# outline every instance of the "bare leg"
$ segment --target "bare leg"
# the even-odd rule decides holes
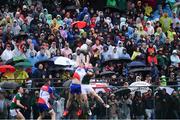
[[[20,112],[18,112],[17,116],[16,116],[18,120],[25,120],[25,119],[22,113]]]
[[[48,113],[51,115],[51,120],[55,120],[56,118],[56,114],[53,109]]]
[[[44,112],[42,112],[41,114],[40,112],[38,119],[36,120],[42,120],[44,116]]]
[[[74,95],[70,93],[69,92],[69,97],[67,101],[66,108],[66,109],[70,109],[69,108],[72,103]]]
[[[93,90],[92,92],[91,90],[91,93],[97,100],[103,104],[104,104],[104,102],[102,98]]]
[[[83,103],[82,99],[82,95],[80,94],[76,94],[76,100],[78,101],[80,108],[82,104]]]
[[[87,94],[82,94],[82,98],[87,108],[89,109],[89,104]]]

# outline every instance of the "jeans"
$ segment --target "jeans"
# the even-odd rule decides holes
[[[150,119],[154,119],[153,115],[154,117],[154,110],[152,109],[145,109],[145,111],[147,115],[147,119],[149,120]]]

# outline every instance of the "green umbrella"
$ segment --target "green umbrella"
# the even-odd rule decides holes
[[[15,56],[17,57],[13,57],[13,58],[8,60],[6,63],[6,65],[14,65],[19,62],[24,62],[28,60],[22,56]]]
[[[28,61],[24,61],[26,62],[20,62],[15,64],[14,66],[16,67],[20,67],[25,68],[32,67],[32,64]]]

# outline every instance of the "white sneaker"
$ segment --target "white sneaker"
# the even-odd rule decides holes
[[[89,108],[88,113],[88,115],[91,116],[92,114],[91,110]]]

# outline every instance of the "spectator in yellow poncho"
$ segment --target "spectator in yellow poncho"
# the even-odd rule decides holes
[[[171,29],[167,31],[167,37],[168,37],[170,42],[174,41],[174,37],[176,34],[176,32],[172,29]]]
[[[171,18],[167,16],[169,15],[166,13],[165,12],[161,18],[160,17],[160,21],[162,28],[163,32],[165,32],[165,33],[170,29],[171,25],[173,22]]]
[[[136,51],[134,51],[131,57],[131,60],[136,60],[137,57],[141,55],[140,48],[138,47],[137,46]]]
[[[145,6],[145,14],[146,16],[150,16],[152,12],[152,7],[147,4],[149,3],[146,3]]]
[[[7,72],[3,73],[1,79],[5,79],[9,81],[13,81],[14,82],[15,81],[14,78],[15,80],[14,73],[9,71],[8,69]]]
[[[14,74],[15,74],[15,79],[18,79],[16,81],[19,83],[24,83],[29,77],[29,76],[25,70],[22,69],[24,68],[18,68]]]

